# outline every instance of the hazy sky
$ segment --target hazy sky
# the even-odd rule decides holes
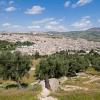
[[[80,30],[84,30],[93,27],[100,27],[100,0],[0,0],[0,31],[61,31]]]

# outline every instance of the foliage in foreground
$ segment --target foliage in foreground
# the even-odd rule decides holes
[[[85,54],[81,54],[77,53],[73,54],[68,54],[67,52],[63,52],[57,53],[47,57],[46,59],[42,59],[36,69],[36,77],[39,79],[45,79],[46,76],[48,76],[48,78],[58,78],[64,76],[75,76],[76,74],[76,73],[84,71],[86,71],[88,67],[92,67],[96,70],[99,71],[100,69],[100,55],[97,53],[93,51],[89,52],[91,53]]]
[[[0,40],[0,51],[11,50],[15,50],[16,47],[14,43],[3,40]]]
[[[42,61],[40,63],[37,67],[36,72],[36,76],[40,79],[44,79],[45,75],[47,74],[49,78],[58,78],[62,76],[65,76],[70,74],[75,75],[76,72],[83,71],[89,66],[87,59],[86,60],[84,56],[80,56],[76,54],[75,55],[61,54],[54,54],[54,55],[47,57],[47,59],[40,60]]]
[[[4,80],[12,80],[17,82],[20,87],[21,87],[20,82],[23,77],[27,74],[28,74],[28,70],[29,72],[31,62],[28,56],[24,55],[23,55],[19,52],[12,53],[8,52],[4,52],[0,54],[0,78],[2,78]]]

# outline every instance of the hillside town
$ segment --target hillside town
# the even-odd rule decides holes
[[[87,51],[87,52],[91,50],[91,49],[95,49],[95,50],[100,48],[100,42],[89,41],[81,38],[73,39],[75,38],[65,37],[53,37],[49,35],[45,34],[46,35],[42,34],[44,35],[34,34],[0,34],[0,40],[5,40],[10,42],[14,42],[14,43],[19,41],[22,42],[28,41],[33,43],[33,45],[29,46],[24,46],[18,47],[17,46],[16,51],[20,51],[20,52],[29,54],[31,55],[35,53],[35,52],[39,52],[40,55],[52,54],[56,52],[69,50],[73,50],[77,51],[82,50]]]

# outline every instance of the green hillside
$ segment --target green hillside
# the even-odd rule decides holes
[[[85,31],[77,31],[63,32],[48,32],[51,33],[54,35],[57,35],[66,36],[74,38],[81,38],[93,41],[99,41],[100,43],[100,28],[92,28],[90,29],[89,29]]]

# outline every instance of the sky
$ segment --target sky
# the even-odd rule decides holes
[[[100,27],[100,0],[0,0],[0,31],[15,32],[21,32],[40,31],[58,31],[62,32],[69,31],[74,31],[85,30],[94,27]]]

